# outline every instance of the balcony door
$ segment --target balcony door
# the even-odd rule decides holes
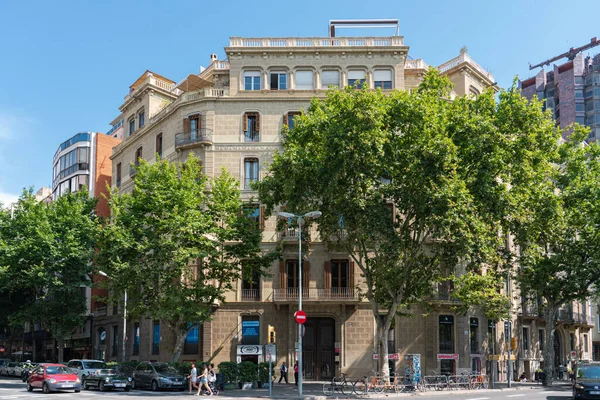
[[[354,289],[354,262],[347,260],[331,260],[324,263],[324,289],[326,297],[353,297]]]
[[[281,289],[285,289],[285,294],[287,298],[294,298],[298,297],[299,291],[299,264],[298,260],[287,260],[280,263],[280,283]],[[302,263],[302,275],[303,297],[309,297],[310,291],[309,292],[310,274],[310,262],[305,259]]]
[[[334,353],[335,337],[335,322],[333,318],[312,317],[307,320],[305,325],[306,329],[303,339],[303,364],[304,378],[310,380],[316,380],[331,379],[335,374],[335,357]]]

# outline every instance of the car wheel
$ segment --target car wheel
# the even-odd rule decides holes
[[[83,381],[82,384],[83,389],[85,390],[89,390],[89,386],[87,382],[88,381]]]
[[[99,384],[99,390],[103,392],[104,392],[108,389],[105,387],[105,383],[102,381],[100,381]]]
[[[154,391],[158,391],[158,384],[156,380],[153,380],[151,386],[151,390]]]
[[[28,392],[32,392],[33,390],[33,388],[29,382],[27,382],[27,390]]]
[[[135,379],[132,379],[131,384],[131,389],[135,389],[134,390],[137,388],[135,383]]]
[[[79,389],[75,389],[74,391],[75,393],[79,393],[81,391]]]
[[[47,394],[51,393],[50,389],[47,383],[44,382],[42,388],[43,393]]]

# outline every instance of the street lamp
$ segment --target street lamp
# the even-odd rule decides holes
[[[278,212],[278,215],[283,218],[288,219],[297,218],[298,224],[299,259],[298,276],[298,286],[299,290],[298,301],[299,306],[298,310],[302,311],[302,245],[301,247],[302,239],[302,223],[306,218],[310,218],[314,219],[318,218],[323,214],[319,211],[313,211],[301,215],[297,215],[292,213],[282,212]],[[298,395],[302,397],[302,329],[302,324],[298,324]]]
[[[127,292],[125,288],[124,292],[124,296],[123,319],[123,324],[122,347],[122,361],[126,363],[126,337],[127,315]],[[107,278],[112,279],[109,275],[102,271],[99,271],[99,274]]]

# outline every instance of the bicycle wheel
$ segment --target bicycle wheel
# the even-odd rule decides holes
[[[377,379],[374,383],[374,389],[375,393],[380,394],[384,392],[385,388],[385,382],[381,380]]]
[[[353,384],[353,391],[358,395],[362,395],[366,393],[366,384],[365,380],[357,379]]]
[[[329,396],[333,395],[334,391],[334,388],[332,384],[330,383],[325,383],[323,386],[323,391],[324,395]]]
[[[347,396],[351,395],[353,392],[353,387],[352,383],[345,381],[344,381],[341,386],[341,390],[343,395]]]

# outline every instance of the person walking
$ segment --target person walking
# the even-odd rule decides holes
[[[213,393],[208,383],[208,369],[206,365],[207,364],[202,364],[202,371],[200,375],[199,374],[200,380],[200,384],[198,388],[198,393],[197,391],[196,395],[199,396],[202,390],[202,388],[205,388],[208,393],[209,396],[214,394]]]
[[[295,385],[298,386],[298,362],[296,361],[294,365],[294,373]]]
[[[288,369],[286,364],[284,360],[280,368],[280,378],[278,382],[279,383],[281,383],[282,379],[285,379],[285,383],[288,384]]]
[[[187,377],[189,381],[189,395],[193,394],[191,389],[198,389],[198,386],[196,382],[197,378],[197,373],[196,364],[192,362],[191,367],[192,367],[190,373]]]

